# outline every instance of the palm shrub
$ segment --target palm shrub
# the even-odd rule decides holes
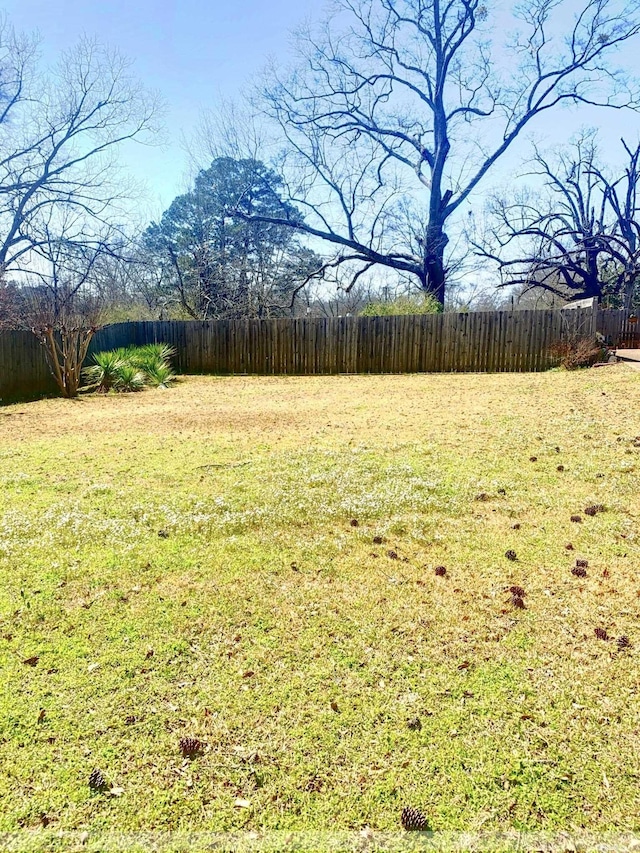
[[[97,391],[106,393],[117,385],[120,369],[125,363],[120,350],[114,351],[106,351],[94,354],[93,358],[95,363],[83,370],[83,374],[88,386],[97,390]]]
[[[134,365],[129,363],[122,363],[118,369],[116,382],[113,388],[117,391],[124,392],[134,392],[143,390],[146,383],[146,378],[144,373]]]
[[[89,388],[104,392],[111,390],[118,391],[139,391],[146,385],[158,388],[167,388],[176,379],[170,361],[175,354],[175,349],[165,344],[151,344],[139,347],[129,347],[97,353],[93,356],[94,364],[84,370],[84,376]]]
[[[166,344],[158,343],[154,344],[149,344],[138,347],[132,347],[124,351],[128,353],[128,360],[133,364],[146,373],[151,369],[162,365],[171,370],[171,360],[175,354],[175,349]]]
[[[167,389],[175,379],[175,375],[168,363],[159,361],[148,365],[144,371],[146,384],[152,387],[163,389]]]

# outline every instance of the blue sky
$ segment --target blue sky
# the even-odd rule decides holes
[[[167,0],[158,3],[151,0],[6,0],[2,7],[15,28],[41,32],[43,59],[53,62],[61,50],[72,45],[82,34],[93,35],[132,58],[137,75],[147,85],[159,91],[167,105],[167,143],[162,149],[138,149],[126,157],[128,162],[149,187],[149,211],[156,217],[178,192],[183,191],[188,159],[181,145],[181,136],[192,134],[202,110],[214,107],[221,97],[234,98],[264,66],[270,56],[285,62],[292,57],[290,31],[307,19],[322,16],[322,3],[317,0],[220,0]],[[542,143],[553,144],[564,141],[583,124],[601,127],[604,151],[614,161],[620,159],[618,139],[624,134],[633,143],[640,133],[640,117],[615,111],[593,111],[576,114],[561,110],[535,126]],[[484,186],[508,181],[528,150],[521,144],[504,161]],[[626,56],[626,65],[636,64],[637,47]]]
[[[146,85],[159,91],[167,105],[167,145],[162,149],[136,152],[128,158],[149,185],[152,205],[159,200],[166,206],[181,188],[187,160],[180,144],[182,132],[189,134],[196,125],[201,110],[214,107],[219,97],[232,98],[263,68],[269,56],[287,59],[290,43],[289,32],[321,8],[315,0],[208,0],[163,0],[27,0],[5,0],[1,7],[17,30],[39,31],[42,41],[42,53],[45,60],[54,61],[61,50],[72,45],[84,34],[96,37],[133,59],[136,74]]]

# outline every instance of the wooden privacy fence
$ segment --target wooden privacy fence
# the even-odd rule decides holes
[[[568,311],[552,310],[486,312],[413,316],[304,319],[139,322],[115,324],[101,329],[94,338],[90,352],[163,341],[177,349],[176,366],[180,373],[246,374],[297,374],[540,371],[556,363],[550,350],[555,342],[573,337],[592,337],[599,325],[617,336],[624,323],[624,312],[599,312],[586,308]],[[0,400],[51,392],[56,390],[37,339],[29,332],[8,332],[0,334]]]
[[[614,348],[640,348],[640,325],[637,314],[627,312],[622,310],[599,311],[598,324],[598,330]]]
[[[57,392],[57,386],[48,366],[41,346],[34,334],[28,331],[0,332],[0,401],[15,398],[26,398],[43,394]]]
[[[323,319],[229,320],[202,322],[150,322],[109,326],[97,335],[93,349],[108,349],[132,343],[166,342],[177,349],[177,367],[181,373],[312,374],[446,372],[500,372],[545,370],[555,362],[549,352],[550,345],[568,335],[592,333],[593,309],[568,311],[517,311],[382,317],[351,317]]]

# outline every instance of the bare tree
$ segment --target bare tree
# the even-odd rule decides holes
[[[487,174],[535,118],[564,103],[600,105],[618,109],[638,106],[638,94],[623,73],[607,64],[607,55],[640,32],[640,8],[620,0],[531,0],[514,8],[517,29],[506,44],[506,53],[499,54],[494,34],[510,27],[480,0],[337,0],[336,14],[318,34],[306,30],[297,39],[302,60],[296,72],[280,76],[275,70],[263,93],[267,111],[278,123],[286,139],[291,201],[304,212],[304,220],[287,224],[336,246],[333,262],[357,264],[354,280],[378,264],[417,278],[420,285],[444,304],[449,268],[450,221]],[[411,204],[412,217],[403,216],[400,202]],[[285,215],[264,221],[288,222]],[[566,17],[573,10],[573,21],[567,30]],[[501,62],[501,55],[510,57],[508,66]]]
[[[9,32],[8,53],[0,63],[0,70],[10,67],[11,75],[2,74],[4,100],[0,126],[0,268],[9,272],[29,269],[35,251],[42,245],[48,244],[52,210],[64,207],[80,214],[99,231],[107,221],[111,229],[116,221],[124,218],[124,205],[136,190],[121,172],[117,158],[124,142],[150,142],[159,103],[132,78],[127,60],[90,40],[84,40],[74,49],[64,54],[56,69],[49,76],[39,73],[36,54]]]
[[[640,145],[633,149],[622,139],[628,162],[621,175],[613,179],[607,176],[599,161],[595,133],[591,131],[580,135],[572,148],[560,151],[553,160],[536,150],[532,175],[543,180],[543,189],[526,189],[509,198],[496,195],[489,204],[490,226],[485,234],[474,240],[478,253],[496,262],[504,286],[516,285],[521,296],[530,291],[545,291],[563,299],[612,297],[628,308],[640,278],[640,207],[638,198]]]
[[[63,395],[71,397],[78,392],[81,367],[98,320],[100,300],[99,273],[107,258],[122,258],[127,239],[127,203],[138,193],[135,186],[121,171],[118,158],[123,144],[151,142],[158,110],[158,100],[140,86],[130,74],[129,63],[117,54],[86,38],[63,56],[53,72],[41,74],[34,41],[18,37],[5,22],[0,29],[0,270],[4,279],[11,275],[17,287],[5,301],[5,315],[0,324],[31,329],[43,343],[49,364]]]
[[[75,210],[56,211],[56,224],[41,235],[29,273],[25,275],[21,286],[14,289],[9,316],[9,324],[14,328],[24,328],[33,332],[42,345],[47,362],[63,396],[71,398],[76,396],[80,387],[81,371],[92,337],[101,324],[109,290],[105,286],[105,271],[108,275],[113,269],[113,262],[122,262],[125,254],[117,255],[118,239],[105,225],[101,234],[84,231],[85,220]]]
[[[360,283],[349,289],[337,287],[335,291],[328,291],[317,279],[313,279],[300,291],[294,309],[294,316],[317,318],[317,317],[330,318],[349,316],[356,316],[373,297],[370,290]]]

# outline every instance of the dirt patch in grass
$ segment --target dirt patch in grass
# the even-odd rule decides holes
[[[533,375],[186,379],[171,391],[20,404],[0,410],[0,768],[1,829],[91,830],[398,829],[403,807],[420,807],[434,830],[638,830],[640,762],[640,550],[638,542],[640,450],[637,446],[640,375],[624,370]],[[524,609],[513,606],[511,588],[525,590]],[[572,575],[576,560],[588,561],[588,577]],[[95,769],[104,777],[104,787],[88,785]],[[603,505],[607,511],[583,515],[589,505]]]

